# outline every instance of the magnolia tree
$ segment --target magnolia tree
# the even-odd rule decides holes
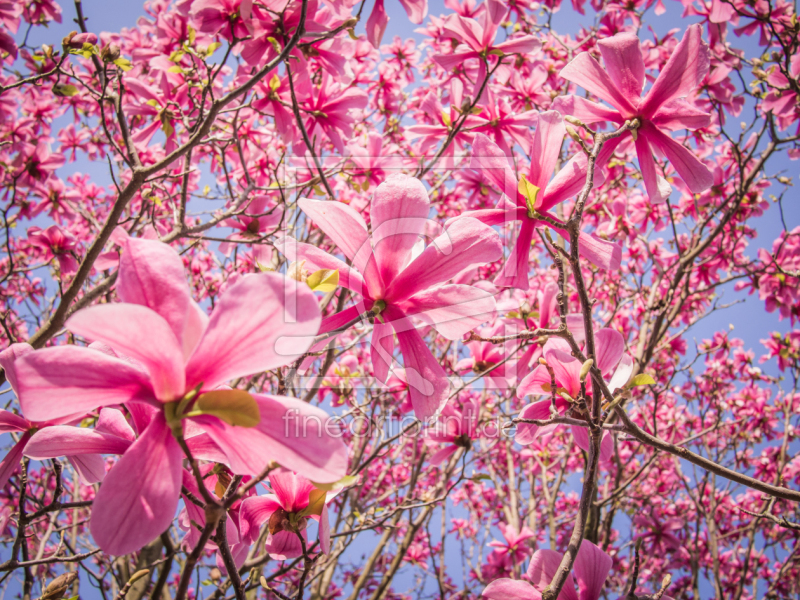
[[[0,187],[3,229],[0,268],[3,461],[0,466],[0,587],[20,598],[152,599],[449,598],[527,599],[800,598],[800,329],[800,226],[792,222],[791,187],[800,152],[800,29],[794,4],[779,0],[682,0],[680,27],[659,35],[645,23],[669,10],[660,1],[561,0],[446,0],[442,16],[431,15],[426,0],[400,0],[391,26],[416,38],[388,40],[384,0],[150,0],[134,27],[115,33],[96,31],[81,1],[0,0]],[[753,348],[708,317],[733,303],[744,298],[763,345]],[[767,214],[778,235],[757,237],[756,219]]]

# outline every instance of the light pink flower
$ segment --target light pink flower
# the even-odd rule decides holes
[[[264,395],[252,395],[260,417],[255,427],[237,427],[210,413],[195,409],[209,391],[230,398],[218,390],[225,381],[289,364],[307,349],[319,325],[319,308],[311,290],[272,272],[246,276],[229,288],[217,303],[210,319],[191,298],[184,277],[182,261],[175,251],[160,242],[130,238],[125,241],[116,289],[124,303],[97,305],[77,312],[67,321],[67,328],[79,336],[105,343],[125,359],[90,348],[71,345],[52,347],[30,353],[16,361],[17,392],[23,412],[33,419],[53,419],[114,404],[125,404],[132,410],[148,409],[150,420],[107,476],[94,502],[90,529],[98,545],[110,554],[123,554],[136,550],[166,530],[174,517],[180,495],[183,454],[172,432],[182,428],[190,438],[199,429],[235,473],[257,475],[270,459],[297,469],[318,481],[331,482],[343,477],[346,467],[346,447],[323,430],[327,414],[296,399]],[[284,420],[308,415],[302,432],[293,437]],[[185,408],[179,415],[176,411],[182,400]]]

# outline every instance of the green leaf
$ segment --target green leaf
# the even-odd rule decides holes
[[[131,62],[127,59],[121,57],[115,60],[114,59],[114,64],[122,70],[125,71],[129,71],[133,68]]]
[[[253,397],[244,390],[215,390],[201,395],[198,399],[191,414],[202,414],[214,416],[231,425],[250,428],[260,424],[260,414],[258,405]]]
[[[640,373],[632,379],[629,385],[630,387],[634,387],[638,386],[655,384],[656,383],[652,376],[648,374],[644,373]]]
[[[339,284],[339,271],[330,269],[321,269],[309,275],[306,282],[312,290],[326,293],[335,290]]]
[[[486,474],[481,473],[472,476],[469,479],[475,482],[478,482],[484,480],[491,480],[490,476]]]
[[[521,175],[518,185],[518,190],[526,199],[526,204],[528,209],[529,215],[535,213],[536,209],[536,203],[540,188],[534,185],[528,181],[525,175]]]
[[[52,91],[56,96],[63,97],[70,97],[75,95],[78,93],[78,89],[75,85],[57,83],[52,87]]]

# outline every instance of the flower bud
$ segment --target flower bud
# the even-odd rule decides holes
[[[113,62],[118,59],[121,55],[121,50],[119,46],[115,44],[110,44],[101,49],[100,56],[103,61],[107,63]]]
[[[302,260],[298,262],[292,262],[289,266],[287,270],[287,276],[292,279],[299,282],[304,283],[307,281],[308,275],[308,271],[304,267],[306,260]]]

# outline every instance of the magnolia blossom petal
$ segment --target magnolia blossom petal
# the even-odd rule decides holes
[[[347,448],[342,439],[338,426],[325,411],[294,398],[254,394],[261,418],[259,424],[251,428],[233,426],[213,417],[199,417],[195,419],[203,428],[229,459],[231,468],[235,473],[257,475],[273,460],[286,468],[294,470],[311,480],[326,483],[337,481],[346,475],[347,461]]]
[[[694,193],[700,193],[710,188],[714,182],[713,173],[690,149],[674,140],[668,135],[663,133],[655,126],[645,123],[641,130],[639,135],[646,135],[649,142],[657,147],[667,158],[689,188]]]
[[[514,200],[517,195],[517,181],[514,168],[509,159],[499,146],[483,133],[477,133],[474,138],[472,156],[470,162],[470,169],[474,170],[493,183],[499,191]]]
[[[620,268],[622,256],[622,249],[620,244],[603,239],[593,234],[589,234],[581,232],[579,236],[579,254],[600,268],[606,270],[617,270]]]
[[[543,434],[553,430],[555,426],[549,425],[541,426],[530,423],[519,423],[516,428],[515,441],[521,445],[528,445],[534,441]],[[550,418],[551,399],[547,399],[530,404],[523,408],[518,418],[536,420],[546,420]],[[531,388],[531,381],[525,382],[536,373],[526,376],[520,386],[524,384]],[[557,402],[557,409],[560,407]],[[517,394],[520,395],[519,388]],[[524,392],[525,395],[530,392]]]
[[[625,120],[620,113],[603,105],[591,101],[581,96],[571,95],[559,96],[553,101],[552,108],[563,115],[569,115],[577,118],[586,124],[590,125],[598,122],[607,121],[612,122],[621,123]]]
[[[548,549],[536,550],[532,557],[526,574],[533,585],[538,589],[542,590],[549,586],[553,579],[561,563],[562,555],[558,552]],[[567,575],[564,586],[559,596],[559,600],[579,600],[575,588],[574,580],[571,573]]]
[[[90,526],[92,535],[97,544],[108,554],[123,555],[139,549],[164,532],[172,522],[179,502],[183,454],[162,414],[158,413],[145,431],[120,459],[107,475],[94,500]]]
[[[608,385],[609,390],[613,393],[624,386],[628,382],[633,371],[633,360],[629,355],[623,354],[615,372],[614,373]]]
[[[298,205],[303,211],[336,245],[354,264],[356,268],[363,272],[359,265],[355,260],[357,255],[366,263],[364,254],[370,252],[370,244],[368,231],[365,221],[355,209],[341,202],[313,200],[306,198],[298,200]]]
[[[32,426],[27,420],[9,411],[4,410],[0,410],[0,433],[16,432],[27,431]]]
[[[403,302],[403,310],[406,315],[418,317],[430,324],[448,340],[459,340],[465,333],[474,329],[491,318],[496,309],[495,300],[492,293],[473,286],[450,284],[424,291]]]
[[[387,290],[385,299],[389,303],[398,302],[413,296],[426,289],[447,281],[468,267],[495,261],[502,256],[502,248],[497,233],[490,227],[472,218],[462,218],[455,221],[394,279]]]
[[[428,221],[430,202],[424,186],[420,180],[406,175],[394,175],[378,186],[371,202],[370,215],[372,227],[372,243],[380,275],[385,285],[391,282],[409,261],[411,250],[420,238]]]
[[[346,264],[345,262],[310,244],[299,242],[289,237],[283,237],[275,242],[275,247],[290,261],[306,261],[304,267],[310,273],[323,269],[337,270],[339,274],[339,285],[363,296],[366,285],[360,273]]]
[[[7,380],[14,391],[18,390],[15,363],[18,359],[34,351],[33,347],[26,343],[14,343],[0,353],[0,365],[3,369]],[[0,428],[0,432],[4,431]],[[27,426],[23,428],[27,429]]]
[[[527,217],[522,220],[520,230],[514,245],[500,272],[496,276],[494,283],[501,287],[511,287],[523,290],[529,289],[529,283],[528,274],[529,270],[530,250],[534,232],[537,222]]]
[[[688,26],[682,39],[671,53],[668,60],[640,106],[641,113],[646,119],[654,116],[660,107],[674,98],[685,97],[700,85],[708,72],[710,64],[710,53],[708,45],[702,40],[702,28],[699,23]]]
[[[23,452],[30,437],[29,433],[25,433],[11,449],[0,463],[0,489],[4,488],[10,477],[16,470],[19,465],[23,455]]]
[[[584,539],[577,554],[573,569],[577,580],[581,600],[598,600],[601,596],[604,585],[612,566],[612,560],[610,556],[592,543]]]
[[[427,15],[428,9],[427,0],[400,0],[401,3],[405,10],[410,21],[415,24],[421,24]]]
[[[639,134],[635,142],[636,151],[642,176],[648,196],[653,204],[660,204],[668,199],[672,191],[672,186],[656,171],[657,167],[646,135]]]
[[[529,180],[534,186],[538,187],[541,191],[536,203],[536,209],[542,204],[545,189],[550,179],[553,175],[559,158],[562,144],[566,131],[562,116],[557,111],[551,110],[540,114],[533,140],[531,151],[532,160],[530,165]]]
[[[652,119],[652,123],[657,127],[669,130],[687,129],[694,130],[710,126],[711,120],[711,115],[703,111],[690,102],[684,99],[675,99],[660,107],[657,113]]]
[[[394,332],[390,324],[380,322],[376,320],[373,329],[371,340],[370,353],[374,374],[377,379],[383,383],[386,383],[390,366],[391,366],[394,347]]]
[[[23,413],[34,421],[45,421],[70,415],[80,415],[101,406],[120,404],[132,401],[152,401],[154,397],[147,375],[127,362],[92,349],[70,345],[46,348],[29,354],[16,362],[15,367],[18,380],[18,396]]]
[[[133,358],[143,364],[150,375],[151,382],[157,398],[166,402],[178,399],[183,395],[185,387],[184,361],[182,348],[169,325],[161,316],[149,308],[135,304],[118,303],[92,306],[79,311],[67,320],[66,327],[72,332],[92,340],[105,343],[123,355]]]
[[[266,542],[266,550],[272,559],[279,560],[285,560],[302,556],[302,546],[297,534],[292,531],[282,530],[274,534],[270,534]],[[304,540],[307,536],[305,531],[301,531]]]
[[[581,152],[576,154],[559,170],[541,195],[542,199],[537,209],[541,211],[546,211],[565,200],[577,195],[582,189],[586,183],[588,163],[586,155]],[[600,186],[606,179],[602,169],[596,168],[594,172],[593,185]]]
[[[255,542],[259,534],[260,527],[266,522],[275,511],[282,508],[277,496],[271,494],[263,496],[254,496],[245,498],[240,505],[239,516],[239,520],[240,538],[251,543]]]
[[[130,441],[113,435],[86,428],[69,426],[51,426],[37,431],[31,438],[25,450],[25,455],[36,460],[42,460],[64,456],[74,456],[86,454],[124,454],[131,445]]]
[[[541,600],[541,594],[529,583],[525,581],[502,578],[491,582],[483,591],[481,596],[492,600]]]
[[[270,474],[269,478],[270,486],[275,493],[283,509],[289,512],[297,512],[308,506],[309,498],[309,494],[314,487],[308,479],[299,476],[286,469],[278,469]]]
[[[396,332],[405,367],[405,374],[409,387],[410,398],[416,417],[421,420],[425,421],[437,415],[447,402],[449,387],[449,381],[445,372],[438,360],[433,356],[428,346],[410,321],[397,311],[394,315],[390,309],[391,323]]]
[[[645,67],[638,38],[634,33],[624,32],[598,41],[598,46],[607,70],[611,78],[632,105],[637,107],[645,80]]]
[[[376,0],[366,24],[367,40],[376,48],[380,45],[389,19],[384,7],[384,0]]]
[[[588,52],[582,52],[562,69],[560,76],[582,87],[591,93],[608,102],[624,116],[633,116],[637,111],[628,99],[612,80],[609,75]]]
[[[578,426],[571,426],[572,433],[577,446],[589,454],[591,447],[591,440],[587,428]],[[613,440],[611,436],[608,432],[604,432],[601,440],[600,453],[599,458],[601,462],[606,462],[612,458],[613,454]]]
[[[624,339],[622,335],[619,331],[609,328],[603,328],[595,333],[595,343],[596,365],[602,374],[608,374],[619,362],[624,351]]]
[[[225,292],[217,304],[204,335],[186,367],[188,390],[202,383],[205,389],[213,389],[227,380],[276,368],[287,364],[296,359],[308,349],[320,325],[320,311],[314,293],[305,285],[275,273],[263,273],[244,277]]]
[[[80,455],[67,456],[67,458],[75,469],[84,485],[90,485],[103,481],[106,473],[106,461],[100,454],[84,454]]]
[[[182,343],[186,318],[191,297],[186,281],[182,259],[172,247],[157,240],[141,239],[126,237],[122,245],[123,251],[121,256],[116,289],[122,302],[146,306],[160,315],[168,324],[177,340]]]

